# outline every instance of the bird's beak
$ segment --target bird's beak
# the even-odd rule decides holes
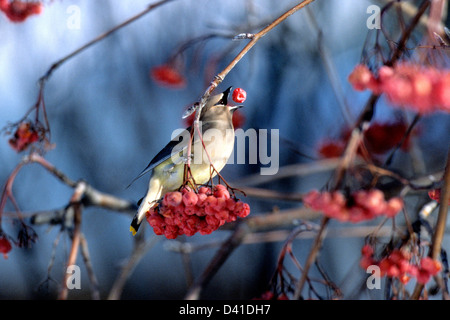
[[[236,111],[236,110],[241,108],[244,106],[242,105],[237,105],[235,106],[228,106],[229,110],[232,112]]]
[[[225,90],[222,94],[222,96],[218,102],[214,105],[222,105],[226,106],[228,102],[228,98],[232,89],[231,85],[229,88]]]

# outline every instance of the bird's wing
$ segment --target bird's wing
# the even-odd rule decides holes
[[[178,154],[179,152],[184,151],[187,147],[189,141],[184,141],[184,137],[183,133],[191,131],[191,127],[189,127],[182,133],[181,133],[173,139],[154,157],[143,171],[135,178],[131,182],[128,187],[135,181],[147,173],[153,170],[157,166],[168,159],[174,154]]]

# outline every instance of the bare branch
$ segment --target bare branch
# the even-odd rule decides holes
[[[100,300],[100,297],[98,281],[93,270],[93,268],[89,252],[87,240],[82,232],[80,235],[80,241],[81,253],[87,270],[88,276],[90,280],[91,290],[92,299],[96,300]]]
[[[120,271],[120,272],[113,285],[108,296],[108,300],[119,300],[124,286],[127,280],[134,270],[134,269],[140,261],[145,255],[160,239],[160,237],[153,235],[150,241],[145,241],[144,234],[145,233],[141,232],[134,237],[134,245],[133,250],[127,262],[123,266]]]
[[[82,182],[77,185],[77,186],[71,198],[71,202],[74,208],[75,213],[74,218],[74,227],[72,239],[72,244],[66,266],[68,267],[76,264],[76,262],[81,236],[81,223],[82,211],[80,203],[81,200],[85,191],[86,185]],[[66,273],[64,279],[62,289],[59,296],[59,300],[66,300],[68,296],[68,292],[67,281],[69,279],[69,275],[70,274]]]
[[[435,260],[439,259],[441,252],[442,241],[444,235],[447,222],[448,210],[448,204],[450,200],[450,148],[447,154],[447,162],[445,171],[444,176],[444,184],[442,188],[438,217],[434,231],[432,241],[431,248],[429,252],[429,257]],[[415,300],[419,299],[424,287],[424,285],[418,283],[415,288],[411,298]]]
[[[226,68],[216,75],[214,79],[206,90],[202,97],[198,108],[196,117],[196,121],[199,121],[202,108],[205,106],[207,100],[216,87],[223,81],[228,74],[235,66],[250,50],[260,39],[294,13],[303,8],[315,0],[305,0],[303,1],[284,13],[263,29],[252,36],[250,41],[238,54],[230,63]]]

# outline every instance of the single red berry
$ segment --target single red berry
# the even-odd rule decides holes
[[[376,265],[376,262],[372,257],[364,256],[362,257],[361,258],[360,263],[361,269],[362,267],[365,271],[369,266],[373,265]]]
[[[7,238],[3,236],[3,237],[0,238],[0,253],[2,253],[4,258],[6,259],[8,258],[8,254],[11,250],[12,248],[11,244]]]
[[[317,190],[312,190],[303,196],[303,201],[304,205],[314,210],[319,210],[323,209],[318,205],[319,198],[321,197],[321,193]]]
[[[433,93],[432,95],[436,105],[440,107],[443,111],[445,111],[449,112],[450,110],[450,72],[447,71],[447,72],[438,79],[436,84],[433,88]]]
[[[226,186],[221,184],[217,184],[216,186],[215,184],[213,191],[214,189],[214,192],[221,190],[228,190]]]
[[[196,205],[198,201],[198,197],[196,193],[192,191],[190,191],[185,193],[184,193],[182,197],[184,205],[187,206],[194,206]]]
[[[211,195],[207,197],[204,201],[204,205],[208,207],[212,207],[216,205],[217,203],[217,198],[215,196]]]
[[[183,197],[181,192],[176,191],[174,192],[169,192],[165,194],[164,199],[166,205],[170,206],[175,207],[181,204],[182,202]]]
[[[392,264],[397,264],[395,265],[401,264],[399,263],[405,259],[405,258],[400,250],[396,249],[389,254],[388,258]]]
[[[152,68],[150,74],[151,77],[158,85],[174,89],[178,89],[182,88],[186,86],[186,81],[182,74],[178,70],[173,67],[169,65],[163,65],[157,66]]]
[[[354,68],[354,69],[350,75],[349,74],[348,80],[355,90],[360,91],[362,91],[369,88],[375,88],[376,79],[370,70],[366,65],[360,64]]]
[[[250,213],[250,206],[246,203],[240,201],[238,202],[237,203],[234,212],[237,216],[243,218],[249,215]]]
[[[369,257],[373,256],[374,252],[374,251],[373,247],[367,244],[362,247],[361,252],[363,256]]]
[[[218,198],[229,199],[230,197],[229,191],[225,188],[219,188],[214,191],[214,196]]]
[[[422,258],[420,262],[420,266],[421,270],[425,270],[431,274],[431,275],[435,275],[440,271],[442,267],[439,261],[433,259],[429,257],[424,257],[426,258]]]
[[[148,222],[152,227],[160,225],[164,225],[165,223],[164,218],[162,217],[158,214],[153,214],[149,216],[148,215],[147,220]]]
[[[440,202],[441,193],[441,189],[439,188],[437,189],[433,189],[428,192],[429,197],[433,200],[438,201],[436,202]],[[449,205],[450,203],[450,198],[449,200]]]
[[[365,192],[364,190],[357,191],[352,195],[357,205],[361,207],[369,210],[376,214],[378,214],[384,210],[384,206],[385,202],[384,199],[384,195],[382,191],[377,189],[373,189]]]
[[[398,265],[401,273],[403,274],[407,273],[410,269],[410,264],[408,260],[404,259],[400,261],[399,261]]]
[[[436,201],[439,202],[440,200],[441,189],[439,188],[437,189],[433,189],[428,192],[428,194],[431,199]]]
[[[398,197],[394,197],[396,198],[392,198],[388,201],[387,201],[384,214],[388,217],[393,217],[401,210],[402,210],[404,204],[402,199]]]
[[[246,95],[247,95],[246,91],[241,88],[236,88],[233,92],[232,97],[233,101],[238,102],[236,103],[241,103],[245,101],[246,99]]]
[[[201,194],[211,195],[212,193],[210,188],[203,186],[198,189],[198,193]]]
[[[423,270],[419,270],[417,276],[417,282],[420,284],[426,284],[429,280],[431,276],[427,271]]]
[[[410,264],[409,267],[408,271],[406,272],[412,277],[417,277],[419,273],[419,268],[415,265]]]
[[[319,145],[317,153],[323,158],[331,158],[340,157],[343,153],[345,149],[345,141],[324,141]]]
[[[412,79],[413,93],[413,97],[414,103],[418,109],[426,113],[428,110],[432,111],[434,100],[432,96],[433,85],[432,80],[426,73],[415,73]]]

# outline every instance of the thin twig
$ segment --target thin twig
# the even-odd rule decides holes
[[[13,199],[12,192],[12,186],[15,179],[17,175],[20,170],[26,163],[27,162],[21,161],[16,167],[10,175],[7,180],[3,189],[1,198],[0,203],[0,232],[1,234],[2,226],[2,217],[6,203],[8,199]]]
[[[55,70],[67,61],[90,47],[100,41],[126,26],[142,17],[154,9],[173,0],[162,0],[148,6],[146,9],[130,18],[104,33],[98,36],[84,45],[67,55],[51,65],[51,66],[47,71],[44,76],[40,77],[40,82],[47,81]]]
[[[185,297],[186,300],[195,300],[199,299],[202,288],[207,284],[220,268],[233,251],[241,244],[245,236],[248,232],[248,228],[246,224],[239,224],[233,233],[217,252],[209,264],[198,278],[194,282],[192,286],[189,289]]]
[[[81,235],[81,223],[82,211],[80,202],[83,196],[85,189],[86,185],[82,182],[80,182],[75,189],[75,190],[71,199],[71,202],[75,212],[74,219],[74,226],[72,238],[72,244],[68,259],[66,265],[68,269],[72,265],[76,264]],[[64,279],[61,292],[60,293],[59,300],[66,300],[68,296],[68,291],[67,282],[70,275],[66,272]]]
[[[247,187],[243,187],[237,186],[235,187],[245,193],[247,197],[251,197],[256,198],[270,200],[279,200],[299,202],[303,201],[303,194],[297,193],[282,192],[278,191],[261,188]]]
[[[429,0],[425,0],[419,8],[417,13],[413,18],[409,26],[402,35],[402,36],[391,58],[386,64],[388,66],[392,66],[396,63],[403,53],[403,52],[406,48],[406,44],[412,33],[416,27],[420,20],[420,19],[423,15],[430,5],[430,1]]]
[[[323,217],[319,231],[315,238],[312,248],[309,254],[305,263],[301,277],[297,284],[293,298],[295,300],[300,299],[303,288],[306,281],[307,281],[309,269],[314,263],[319,252],[321,248],[322,242],[325,236],[326,232],[326,227],[330,219],[327,217]]]
[[[202,108],[204,107],[209,97],[214,90],[225,78],[228,74],[235,66],[250,50],[260,39],[290,16],[296,12],[314,1],[315,0],[305,0],[295,6],[284,13],[267,26],[257,33],[254,34],[250,41],[237,55],[224,70],[215,76],[214,80],[210,84],[203,95],[200,101],[196,116],[196,120],[199,121]]]
[[[432,239],[431,247],[429,253],[429,257],[435,260],[439,259],[440,253],[441,255],[442,242],[445,231],[447,221],[448,209],[448,205],[450,198],[450,148],[447,155],[447,162],[445,171],[444,176],[444,183],[441,191],[440,204],[438,216]],[[411,295],[411,299],[415,300],[419,299],[423,290],[424,285],[418,283],[415,288],[413,294]]]
[[[383,2],[388,3],[393,3],[400,9],[409,16],[413,17],[417,15],[418,9],[414,4],[406,1],[394,2],[391,0],[382,0]],[[429,22],[429,19],[427,15],[424,15],[419,18],[419,23],[424,26],[428,26]],[[444,25],[441,20],[439,23],[436,27],[437,27],[439,31],[439,35],[444,36]]]
[[[306,10],[307,15],[309,19],[308,20],[311,26],[317,33],[317,44],[319,53],[334,93],[340,107],[342,113],[347,124],[350,125],[352,124],[352,116],[350,108],[346,99],[343,92],[342,88],[335,65],[328,49],[323,41],[323,32],[318,25],[317,20],[312,10],[308,7]]]
[[[100,300],[99,286],[98,281],[93,269],[92,263],[89,252],[87,240],[82,232],[80,235],[80,242],[81,252],[87,271],[90,282],[91,288],[91,295],[93,300]]]
[[[85,182],[84,181],[85,187],[83,200],[83,205],[88,206],[97,206],[121,212],[132,212],[134,213],[137,208],[135,204],[128,201],[109,194],[104,193],[94,188]],[[76,188],[78,186],[78,182],[74,181],[40,155],[36,153],[33,153],[24,159],[23,163],[38,163],[62,182],[72,188]]]
[[[127,280],[130,276],[134,270],[137,265],[144,256],[161,238],[157,236],[153,236],[150,241],[145,241],[144,234],[143,232],[137,234],[134,238],[134,247],[132,252],[126,263],[123,266],[110,291],[108,296],[108,300],[116,300],[120,299],[123,289]]]
[[[39,108],[42,107],[42,112],[45,123],[44,131],[48,133],[48,137],[44,138],[46,143],[50,143],[50,125],[48,120],[44,97],[45,85],[55,70],[59,68],[63,64],[69,60],[107,37],[126,26],[142,17],[154,9],[173,0],[163,0],[147,6],[146,9],[135,15],[123,22],[93,39],[84,45],[65,56],[54,63],[50,67],[42,77],[38,79],[39,91],[37,101],[24,118],[35,109],[35,121],[37,125],[39,122]]]
[[[49,162],[43,157],[37,153],[33,152],[28,157],[24,158],[29,162],[37,163],[44,167],[45,169],[51,173],[62,182],[72,188],[74,188],[77,186],[77,182],[71,179]]]

